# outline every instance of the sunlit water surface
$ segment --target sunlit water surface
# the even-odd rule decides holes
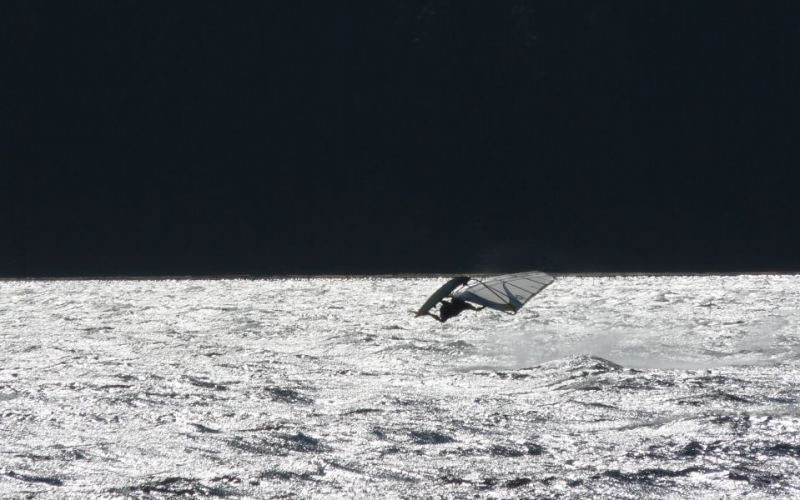
[[[0,282],[0,497],[170,496],[431,497],[731,497],[800,496],[800,420],[797,413],[800,394],[800,276],[759,276],[615,277],[562,277],[514,317],[490,311],[468,312],[444,325],[409,314],[442,282],[442,278]]]

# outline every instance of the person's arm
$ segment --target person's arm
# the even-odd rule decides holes
[[[465,302],[470,309],[475,311],[479,311],[486,307],[485,306],[481,306],[477,307],[472,305],[473,304],[467,303]]]

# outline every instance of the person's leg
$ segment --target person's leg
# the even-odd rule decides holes
[[[444,320],[438,316],[432,313],[428,312],[426,314],[432,317],[441,323],[444,323]]]

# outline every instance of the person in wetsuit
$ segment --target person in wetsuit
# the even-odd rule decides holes
[[[476,307],[460,299],[451,296],[450,301],[443,300],[439,310],[439,316],[431,314],[437,320],[442,323],[466,310],[473,310],[477,311],[483,309],[483,307]]]

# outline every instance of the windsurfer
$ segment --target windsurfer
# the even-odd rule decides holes
[[[432,313],[428,313],[428,314],[442,323],[456,316],[466,310],[471,310],[478,311],[484,308],[482,307],[476,307],[463,300],[454,297],[450,297],[450,301],[442,300],[438,316]]]
[[[412,311],[417,317],[430,316],[442,323],[466,310],[480,310],[486,307],[510,314],[515,314],[531,299],[554,281],[554,277],[539,271],[530,271],[490,277],[474,278],[462,276],[452,278],[437,289],[423,304],[418,310]],[[431,312],[439,305],[438,313]]]

